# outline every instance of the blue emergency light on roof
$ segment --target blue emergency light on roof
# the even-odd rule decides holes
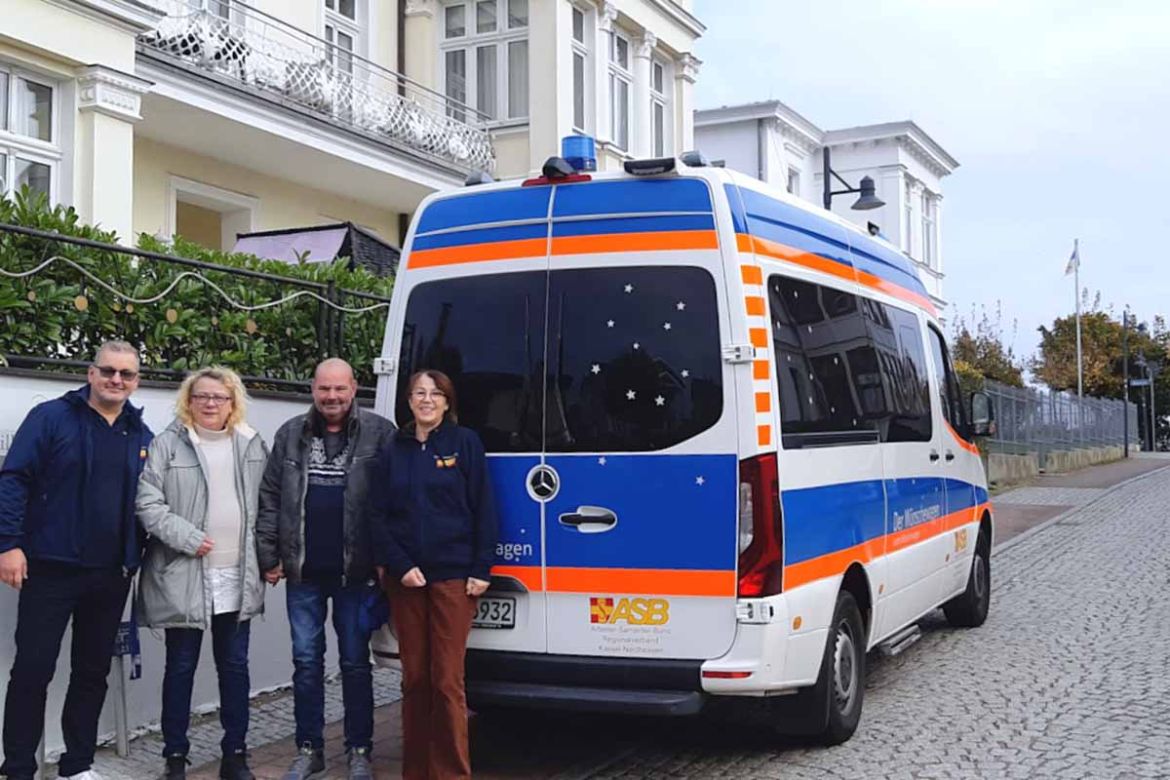
[[[574,134],[562,138],[562,156],[576,171],[589,172],[597,170],[595,142],[592,137],[580,134]]]

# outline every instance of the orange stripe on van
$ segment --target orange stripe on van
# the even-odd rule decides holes
[[[745,265],[741,266],[742,281],[746,284],[750,284],[761,285],[763,282],[762,269],[758,266]]]
[[[766,348],[767,344],[767,330],[763,328],[751,328],[749,331],[750,342],[755,347]]]
[[[548,567],[547,572],[548,591],[553,592],[586,593],[623,593],[657,595],[697,596],[734,596],[737,589],[736,574],[734,570],[684,570]]]
[[[944,423],[951,436],[954,437],[956,444],[965,450],[973,454],[977,455],[981,454],[979,448],[973,443],[966,440],[960,436],[948,422],[944,421]]]
[[[757,432],[758,438],[758,446],[763,447],[771,446],[771,425],[760,425]]]
[[[760,296],[745,296],[746,311],[748,315],[761,316],[765,315],[766,310],[764,298]]]
[[[543,591],[542,566],[494,565],[491,570],[491,576],[510,577],[522,583],[529,591],[538,592]]]
[[[770,376],[770,370],[768,360],[757,360],[753,362],[753,379],[760,380],[767,380]]]
[[[508,241],[492,242],[414,251],[409,253],[407,264],[409,268],[414,269],[485,261],[518,259],[544,256],[547,250],[547,238],[534,238]]]
[[[771,411],[771,397],[769,392],[757,392],[755,395],[755,404],[757,413],[767,413]]]
[[[717,234],[711,230],[694,230],[692,231],[662,231],[553,237],[552,242],[552,255],[560,255],[698,249],[718,249]]]

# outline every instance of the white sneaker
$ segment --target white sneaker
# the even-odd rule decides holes
[[[95,771],[91,769],[74,775],[68,776],[60,776],[60,780],[104,780],[102,776]]]

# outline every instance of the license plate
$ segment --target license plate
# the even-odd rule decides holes
[[[478,628],[497,629],[510,629],[515,627],[515,597],[481,596],[478,601],[477,610],[471,626]]]

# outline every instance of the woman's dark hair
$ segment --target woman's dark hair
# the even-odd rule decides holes
[[[407,394],[412,393],[418,381],[424,376],[431,378],[437,389],[447,397],[448,408],[444,415],[444,419],[454,424],[458,423],[456,390],[452,381],[444,372],[431,369],[425,369],[416,372],[410,376],[407,386]]]

